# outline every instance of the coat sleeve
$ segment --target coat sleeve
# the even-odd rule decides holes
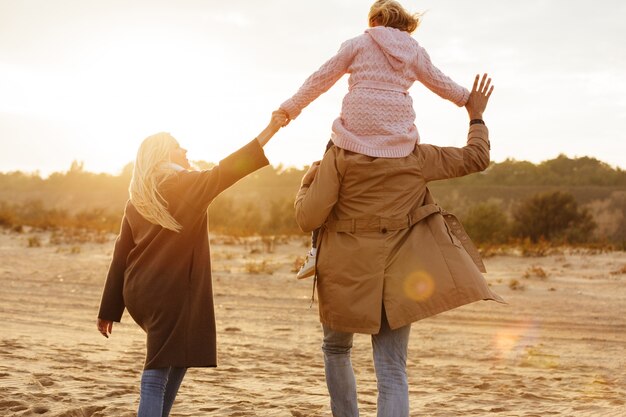
[[[416,66],[417,78],[420,82],[430,90],[441,97],[450,101],[461,107],[465,105],[469,97],[469,91],[458,84],[436,67],[432,62],[426,50],[422,47],[418,45],[418,50]]]
[[[249,143],[227,157],[220,161],[218,165],[211,169],[202,171],[190,172],[184,172],[180,178],[181,196],[183,199],[194,206],[199,206],[201,210],[206,210],[211,202],[222,192],[249,174],[269,164],[269,162],[264,153],[262,148],[256,139]]]
[[[107,276],[99,308],[98,318],[118,322],[120,321],[125,308],[125,303],[123,297],[124,277],[128,255],[135,245],[134,242],[131,227],[125,215],[122,221],[120,233],[117,238],[114,246],[113,257]]]
[[[347,71],[354,57],[355,49],[352,41],[346,41],[341,46],[337,54],[325,63],[306,80],[295,95],[281,104],[280,108],[286,111],[291,119],[295,119],[301,112],[304,108],[335,84]]]
[[[325,222],[331,211],[337,201],[341,182],[340,179],[342,175],[337,164],[337,154],[338,148],[332,147],[324,156],[316,176],[311,185],[303,184],[296,195],[295,204],[296,221],[303,232],[309,232],[318,228]]]
[[[423,177],[427,181],[438,180],[459,177],[484,170],[489,166],[490,160],[490,145],[487,126],[480,124],[470,125],[468,136],[467,144],[464,148],[450,147],[441,147],[430,145],[419,145],[415,147],[415,152],[422,166]]]

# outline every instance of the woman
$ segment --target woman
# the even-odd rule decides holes
[[[211,269],[207,222],[207,209],[212,200],[223,191],[248,174],[268,164],[262,148],[285,122],[285,117],[275,111],[268,125],[257,138],[220,162],[218,166],[206,171],[191,171],[186,152],[169,133],[159,133],[144,140],[138,151],[130,187],[130,199],[126,206],[119,235],[116,241],[112,260],[104,288],[97,323],[98,331],[107,338],[112,331],[113,322],[119,322],[125,308],[147,334],[147,351],[145,365],[141,380],[139,417],[168,416],[187,367],[216,367],[216,332],[212,293]]]
[[[427,187],[429,181],[457,177],[484,170],[489,164],[489,138],[482,116],[493,88],[484,75],[479,85],[477,76],[466,106],[471,120],[467,146],[460,148],[417,145],[412,153],[403,158],[378,158],[356,153],[334,146],[327,152],[319,165],[314,165],[304,177],[295,204],[297,222],[305,232],[322,226],[322,233],[317,263],[318,279],[319,312],[324,334],[323,347],[326,376],[333,415],[344,417],[359,416],[354,373],[350,361],[353,333],[371,334],[375,367],[378,383],[378,417],[405,417],[409,415],[408,385],[406,371],[406,358],[411,322],[472,302],[485,299],[503,302],[501,298],[490,290],[479,270],[482,265],[477,252],[465,250],[468,240],[457,221],[434,204]]]

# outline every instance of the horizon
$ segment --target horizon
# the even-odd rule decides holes
[[[251,0],[215,4],[189,0],[173,4],[144,1],[128,4],[118,0],[100,4],[86,4],[77,0],[9,2],[0,3],[0,145],[0,172],[50,173],[67,171],[73,161],[82,161],[87,172],[117,174],[133,159],[140,141],[156,131],[170,131],[189,152],[189,159],[217,162],[252,139],[266,124],[272,110],[296,92],[304,80],[336,52],[342,42],[363,32],[371,0],[320,1],[314,4],[272,0],[260,4]],[[622,170],[626,168],[626,148],[621,127],[626,123],[626,80],[622,74],[626,63],[626,53],[619,40],[626,36],[620,17],[626,15],[626,4],[616,1],[601,2],[590,14],[583,3],[559,1],[506,4],[485,0],[470,5],[458,0],[400,1],[409,11],[427,11],[413,37],[427,50],[436,66],[457,82],[469,89],[476,73],[489,72],[496,88],[484,117],[491,133],[493,162],[511,159],[537,164],[564,154],[571,158],[592,157]],[[271,165],[300,168],[322,157],[333,119],[337,118],[348,83],[346,76],[307,108],[265,147]],[[467,112],[438,97],[417,82],[411,90],[422,142],[443,146],[464,146],[467,129]]]
[[[44,173],[38,170],[34,171],[13,170],[11,171],[0,171],[0,175],[9,175],[18,173],[27,176],[39,177],[44,180],[48,179],[52,174],[66,174],[72,171],[72,167],[76,164],[80,166],[79,171],[90,174],[99,175],[103,174],[114,176],[121,176],[126,168],[133,165],[135,161],[129,161],[117,170],[112,172],[106,171],[93,171],[85,168],[83,161],[73,160],[68,168]],[[537,162],[507,158],[502,161],[491,161],[491,164],[498,164],[505,163],[509,161],[519,163],[530,163],[537,167],[542,164],[564,157],[572,161],[580,159],[587,158],[597,161],[602,164],[606,164],[613,170],[622,172],[626,172],[624,168],[611,165],[606,162],[591,156],[570,156],[562,153],[553,158]],[[299,170],[305,170],[308,166],[285,165],[281,163],[275,164],[270,163],[269,166],[276,170],[280,168],[280,172],[288,171],[292,169]],[[200,165],[217,165],[218,161],[194,160],[190,160],[191,170],[196,170],[205,169]]]

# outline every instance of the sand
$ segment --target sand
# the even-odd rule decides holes
[[[593,253],[586,251],[568,251],[544,257],[497,256],[486,259],[488,281],[510,304],[480,302],[413,324],[410,340],[408,370],[410,382],[411,416],[626,416],[626,256],[623,252]],[[21,234],[0,231],[0,416],[133,416],[138,403],[138,385],[144,357],[144,335],[127,314],[115,328],[108,341],[97,332],[95,322],[102,283],[111,257],[113,235],[102,244],[58,245],[49,243],[50,234],[29,232]],[[214,238],[212,242],[220,367],[216,369],[190,369],[183,384],[171,416],[330,416],[329,402],[325,384],[320,346],[322,335],[315,304],[310,310],[311,280],[297,281],[292,273],[296,259],[305,253],[305,237],[277,242],[270,253],[262,241]],[[353,354],[362,416],[376,416],[376,387],[369,337],[357,334]],[[40,247],[28,247],[29,238],[39,238]]]

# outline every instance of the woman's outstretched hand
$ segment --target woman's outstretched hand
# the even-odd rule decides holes
[[[285,112],[279,109],[273,112],[270,121],[268,125],[256,138],[260,145],[263,146],[269,141],[280,128],[288,124],[288,118]]]
[[[98,330],[104,337],[108,338],[112,331],[113,322],[109,320],[105,320],[98,318],[97,321],[97,326]]]
[[[468,112],[470,119],[482,119],[486,107],[491,94],[494,88],[491,84],[491,78],[485,73],[480,81],[480,86],[479,84],[480,74],[476,75],[474,83],[467,102],[465,106]]]

